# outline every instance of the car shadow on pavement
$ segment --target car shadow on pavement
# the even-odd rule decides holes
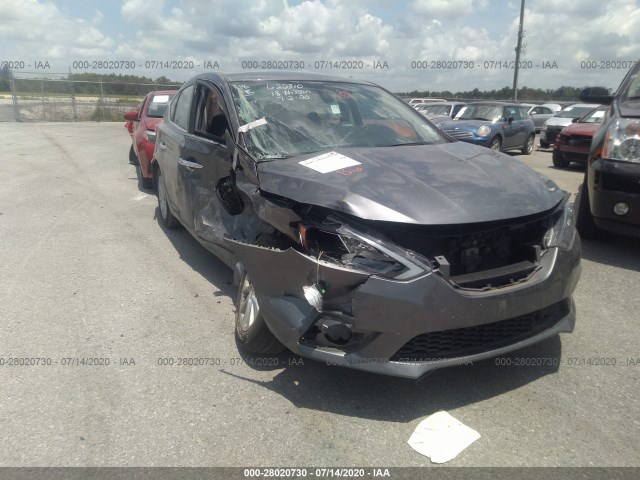
[[[623,236],[610,233],[605,233],[601,239],[582,239],[582,243],[581,258],[598,263],[633,271],[640,272],[640,243],[637,238]]]
[[[233,273],[224,263],[206,249],[193,238],[186,229],[180,227],[176,229],[167,229],[160,220],[160,214],[159,209],[156,205],[154,216],[160,227],[179,255],[181,260],[188,264],[192,269],[204,277],[213,287],[217,287],[219,291],[213,295],[218,296],[228,296],[233,299],[235,296],[235,288],[233,285]]]
[[[284,397],[297,407],[323,411],[353,417],[396,422],[408,422],[441,410],[450,410],[498,396],[521,387],[547,375],[557,373],[561,355],[561,338],[557,335],[535,345],[492,359],[465,366],[451,367],[438,370],[418,381],[375,374],[329,365],[300,357],[288,351],[283,352],[269,361],[255,362],[260,356],[241,353],[247,365],[256,370],[281,370],[270,381],[261,381],[240,376],[223,370],[225,374],[259,385]]]
[[[585,165],[573,162],[568,165],[563,167],[561,167],[553,165],[549,165],[549,168],[552,169],[562,171],[583,172],[585,171]]]

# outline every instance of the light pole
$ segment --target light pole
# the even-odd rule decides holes
[[[517,101],[517,95],[518,75],[523,34],[523,24],[524,16],[525,0],[521,0],[520,18],[518,30],[518,36],[516,49],[516,56],[514,72],[513,85],[513,91],[514,101]]]

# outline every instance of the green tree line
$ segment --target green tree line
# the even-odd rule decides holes
[[[162,88],[179,88],[182,82],[173,81],[164,76],[153,79],[143,76],[115,74],[102,74],[90,73],[70,74],[64,78],[52,79],[29,79],[17,78],[9,69],[1,69],[0,74],[0,91],[7,92],[11,91],[10,82],[13,78],[15,93],[27,92],[31,93],[43,91],[48,94],[61,94],[125,96],[135,96],[144,95],[158,86]]]
[[[442,91],[421,91],[415,90],[411,92],[404,92],[398,93],[399,96],[415,98],[422,98],[426,97],[452,99],[461,99],[470,100],[475,99],[482,100],[486,99],[497,100],[513,100],[513,88],[505,86],[501,89],[486,90],[482,91],[477,88],[472,90],[453,92],[448,90]],[[548,101],[552,100],[563,101],[578,101],[581,88],[568,86],[562,86],[556,89],[535,89],[524,86],[518,89],[518,101]]]
[[[41,85],[40,80],[15,78],[12,72],[6,67],[0,70],[0,91],[10,92],[10,79],[13,78],[15,86],[17,92],[33,92],[42,89],[48,93],[92,95],[143,95],[154,89],[154,85],[171,86],[179,87],[181,82],[173,81],[164,76],[159,77],[154,80],[145,76],[113,74],[84,73],[69,75],[62,79],[43,79]],[[475,87],[473,90],[453,92],[448,90],[442,91],[426,91],[397,92],[401,96],[421,98],[428,97],[452,99],[456,98],[469,100],[478,99],[509,100],[513,98],[513,91],[511,87],[506,86],[498,90],[481,90]],[[579,100],[580,87],[562,86],[556,89],[549,89],[531,88],[524,86],[518,89],[518,97],[520,101],[537,101],[554,100],[575,101]]]

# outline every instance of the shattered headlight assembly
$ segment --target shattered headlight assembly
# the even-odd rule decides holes
[[[320,260],[328,257],[346,267],[358,270],[385,278],[397,280],[410,280],[431,271],[431,267],[426,259],[420,258],[394,244],[376,238],[372,236],[355,230],[350,227],[343,225],[334,231],[328,231],[315,228],[307,228],[301,224],[300,229],[301,240],[307,252],[315,256]]]
[[[620,119],[610,125],[605,135],[605,139],[602,151],[602,157],[613,160],[640,163],[640,120],[636,119]]]
[[[156,141],[156,132],[152,130],[146,130],[145,135],[148,141],[152,143],[155,143]]]
[[[568,201],[568,194],[563,201],[562,207],[551,216],[552,225],[544,236],[544,248],[557,247],[567,249],[571,248],[574,241],[576,232],[575,225],[575,217],[572,203]]]

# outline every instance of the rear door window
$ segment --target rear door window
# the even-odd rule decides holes
[[[194,89],[194,85],[190,85],[183,90],[180,95],[175,106],[175,109],[173,113],[173,121],[176,125],[185,130],[189,130],[189,120]]]

